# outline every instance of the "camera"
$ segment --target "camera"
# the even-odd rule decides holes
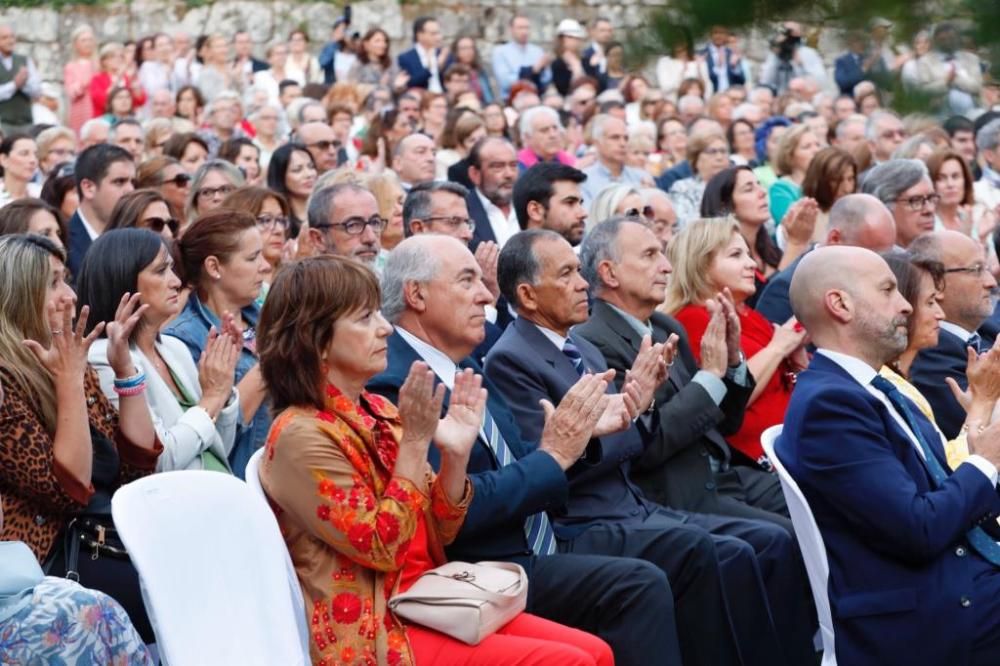
[[[794,56],[796,49],[800,45],[802,40],[800,35],[794,34],[792,30],[785,28],[779,32],[776,36],[771,39],[770,44],[771,49],[775,52],[778,58],[784,61],[791,61]]]

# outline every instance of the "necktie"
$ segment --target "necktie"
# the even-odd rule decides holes
[[[567,338],[562,349],[562,353],[573,363],[578,375],[582,376],[585,370],[583,358],[578,348]]]
[[[972,347],[977,353],[982,353],[983,349],[982,348],[983,341],[981,337],[978,333],[974,333],[967,339],[967,345]]]
[[[528,544],[536,555],[547,555],[556,552],[555,537],[547,514],[543,511],[529,516],[526,520],[524,527]],[[514,461],[514,457],[488,409],[484,409],[482,435],[489,446],[494,452],[501,467],[508,465]]]
[[[912,431],[924,454],[926,465],[936,486],[940,486],[946,479],[948,474],[936,456],[931,447],[924,437],[919,422],[916,418],[909,400],[888,380],[878,374],[871,382],[874,387],[885,394],[893,406],[897,409]],[[995,565],[1000,566],[1000,546],[981,527],[977,526],[967,532],[966,536],[972,548],[988,561]]]

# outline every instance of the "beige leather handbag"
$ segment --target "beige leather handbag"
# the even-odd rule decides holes
[[[407,592],[393,596],[389,601],[389,608],[401,618],[448,635],[470,645],[475,645],[510,621],[525,609],[528,585],[526,573],[519,564],[504,562],[481,562],[473,564],[461,562],[451,562],[424,573]]]

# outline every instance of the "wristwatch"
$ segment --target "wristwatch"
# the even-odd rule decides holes
[[[736,364],[728,366],[730,369],[734,369],[738,367],[743,364],[746,360],[744,353],[740,349],[738,362]]]

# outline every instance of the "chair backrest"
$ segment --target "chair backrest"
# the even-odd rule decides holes
[[[287,578],[287,551],[272,511],[240,480],[227,474],[207,471],[174,471],[148,476],[119,488],[112,499],[112,513],[116,527],[141,578],[146,607],[156,635],[160,655],[164,664],[286,664],[294,666],[309,664],[307,645],[302,642],[298,624],[305,622],[303,609],[296,607]]]
[[[779,477],[805,564],[820,625],[820,633],[824,655],[820,666],[836,666],[834,633],[828,593],[829,566],[824,542],[807,501],[794,479],[790,475],[777,455],[774,449],[775,442],[782,433],[782,425],[776,425],[765,430],[761,437],[762,446]]]

